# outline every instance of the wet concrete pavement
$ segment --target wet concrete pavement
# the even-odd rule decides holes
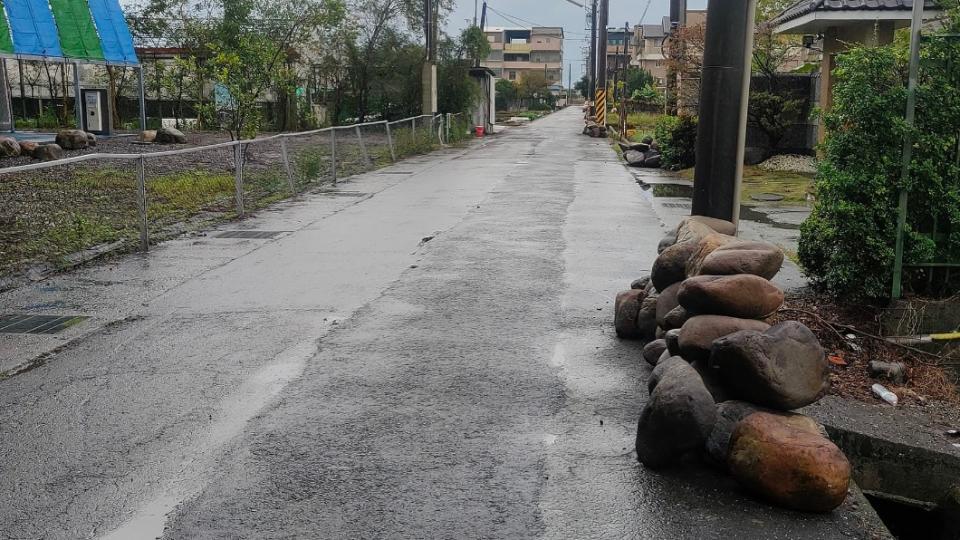
[[[639,359],[639,344],[617,341],[611,325],[614,293],[649,269],[665,224],[607,144],[579,136],[580,112],[570,109],[463,150],[449,150],[402,163],[337,186],[341,193],[306,196],[229,227],[285,232],[270,240],[186,239],[166,244],[150,254],[99,265],[0,296],[4,312],[34,308],[93,317],[61,337],[0,337],[0,353],[25,371],[0,382],[0,538],[408,538],[872,538],[883,531],[861,497],[829,516],[810,516],[774,509],[745,497],[725,475],[696,465],[656,474],[638,465],[631,448],[649,371]]]

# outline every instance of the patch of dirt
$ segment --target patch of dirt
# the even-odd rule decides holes
[[[960,394],[936,355],[890,343],[881,338],[880,309],[874,306],[837,301],[815,293],[807,292],[790,296],[776,316],[776,321],[797,320],[809,327],[819,338],[831,362],[831,394],[872,403],[881,402],[870,391],[874,382],[882,384],[895,393],[903,404],[947,406],[952,409],[960,404]],[[868,363],[873,360],[904,363],[909,376],[905,385],[897,385],[887,380],[874,379],[869,374]]]

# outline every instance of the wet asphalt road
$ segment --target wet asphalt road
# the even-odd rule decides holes
[[[631,450],[649,371],[639,360],[639,346],[613,337],[612,297],[651,265],[664,226],[607,144],[579,136],[580,112],[570,109],[463,150],[439,152],[350,180],[335,194],[318,194],[276,207],[240,226],[285,232],[272,240],[183,239],[150,253],[86,269],[1,296],[3,310],[44,309],[92,315],[86,325],[61,338],[10,338],[0,346],[13,359],[49,351],[33,368],[0,383],[0,538],[871,538],[875,518],[858,499],[831,516],[807,516],[769,508],[746,497],[723,475],[695,464],[659,474],[641,468]]]

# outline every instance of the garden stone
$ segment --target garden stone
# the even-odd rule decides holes
[[[715,341],[710,359],[710,366],[718,371],[727,388],[738,398],[778,410],[793,410],[813,403],[825,394],[829,386],[829,370],[824,351],[815,335],[804,325],[796,321],[787,321],[764,330],[748,329],[728,335]]]
[[[658,255],[663,253],[666,249],[676,244],[677,235],[675,229],[674,231],[666,235],[659,241],[657,251]]]
[[[711,355],[711,348],[715,340],[730,334],[744,330],[753,330],[761,332],[769,328],[768,324],[761,321],[717,315],[699,315],[691,318],[680,328],[678,340],[679,354],[689,361],[704,361],[709,359]]]
[[[679,242],[667,248],[657,257],[652,268],[651,277],[655,288],[659,291],[663,291],[672,284],[682,281],[686,278],[686,264],[697,248],[697,242]]]
[[[657,294],[648,294],[642,301],[637,315],[636,328],[640,339],[649,340],[655,339],[657,329],[656,318]]]
[[[88,144],[87,135],[84,131],[77,129],[66,129],[58,132],[55,139],[56,144],[65,150],[77,150],[87,148]]]
[[[646,159],[645,153],[634,150],[628,150],[623,153],[624,158],[628,165],[638,167],[643,167]]]
[[[684,221],[696,222],[705,225],[714,231],[714,232],[730,236],[735,236],[737,232],[737,227],[730,221],[704,216],[697,215],[688,217]]]
[[[719,233],[711,233],[700,240],[696,251],[690,258],[687,263],[686,270],[686,275],[690,277],[698,275],[701,267],[705,258],[719,248],[729,243],[738,241],[735,237]]]
[[[709,367],[709,360],[701,360],[692,361],[691,364],[701,377],[704,384],[716,403],[724,402],[732,398],[726,389],[718,373]]]
[[[652,137],[650,136],[646,136],[642,138],[641,142],[649,146],[653,145],[654,141]]]
[[[631,289],[617,294],[615,301],[615,313],[614,320],[617,336],[623,339],[638,339],[640,336],[637,326],[637,320],[641,304],[647,295],[643,290],[637,289]]]
[[[784,301],[784,293],[769,281],[761,277],[747,274],[739,274],[730,276],[695,276],[684,281],[678,293],[679,304],[689,311],[701,314],[712,314],[751,319],[759,319],[767,317],[778,310]]]
[[[156,131],[155,142],[162,144],[183,144],[187,142],[185,135],[178,129],[171,127],[162,127]]]
[[[778,246],[764,242],[739,242],[732,242],[717,249],[711,253],[704,259],[694,275],[700,274],[707,275],[723,275],[750,274],[762,277],[769,280],[776,276],[782,266],[784,259],[784,253]]]
[[[716,415],[716,408],[713,400],[696,371],[681,358],[671,358],[658,365],[655,371],[660,370],[656,383],[648,401],[642,410],[637,430],[636,447],[638,458],[645,466],[652,468],[664,467],[677,460],[685,453],[700,448],[712,429]]]
[[[851,465],[841,450],[821,434],[814,423],[797,415],[781,415],[762,412],[755,412],[739,421],[730,439],[727,461],[729,472],[745,489],[762,498],[792,510],[824,513],[832,511],[845,501],[850,481]]]
[[[657,364],[652,371],[649,379],[648,380],[648,393],[653,393],[656,387],[664,377],[666,373],[682,364],[690,366],[685,360],[678,356],[672,356],[658,363]]]
[[[140,133],[138,140],[141,142],[150,143],[154,143],[157,135],[157,130],[145,130]]]
[[[15,139],[8,137],[0,137],[0,157],[8,158],[9,157],[18,157],[21,153],[21,146]]]
[[[681,352],[679,343],[680,329],[672,329],[664,333],[664,339],[667,349],[673,356],[680,356]]]
[[[39,146],[37,142],[31,141],[23,141],[19,142],[20,150],[20,155],[28,156],[32,156],[35,149]]]
[[[63,158],[63,150],[58,144],[43,144],[45,145],[40,145],[33,151],[32,156],[33,158],[44,161],[51,161]]]
[[[698,242],[704,237],[710,234],[718,232],[705,223],[701,219],[685,218],[680,224],[677,229],[677,243],[680,243],[689,241]]]
[[[634,280],[631,284],[631,289],[635,289],[646,290],[648,285],[650,282],[650,276],[645,276]]]
[[[678,306],[669,312],[664,319],[664,330],[670,330],[681,328],[692,315],[687,310],[681,306]]]
[[[98,141],[96,135],[92,133],[87,132],[86,134],[88,146],[94,147],[97,146]]]
[[[730,442],[737,425],[744,419],[757,412],[764,412],[783,416],[798,427],[812,432],[821,433],[819,425],[808,417],[794,413],[774,411],[748,402],[735,400],[727,400],[717,404],[717,415],[715,424],[706,442],[707,455],[717,464],[726,467],[729,451]]]
[[[665,319],[667,314],[680,305],[679,304],[677,296],[682,282],[678,282],[673,284],[661,291],[657,299],[656,318],[658,326],[666,328]]]
[[[674,355],[671,355],[669,350],[664,350],[664,351],[661,355],[657,360],[657,365],[662,362],[672,357]]]
[[[648,153],[646,158],[643,163],[643,166],[649,168],[660,168],[662,163],[662,158],[661,154],[655,151],[652,151]]]
[[[657,339],[650,342],[643,348],[642,355],[646,362],[653,366],[657,365],[659,359],[667,349],[666,342],[664,339]]]

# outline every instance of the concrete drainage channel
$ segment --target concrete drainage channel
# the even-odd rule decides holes
[[[960,540],[960,456],[929,447],[928,441],[894,441],[845,426],[832,425],[828,422],[825,426],[830,437],[845,453],[853,466],[853,477],[891,533],[900,540]]]

